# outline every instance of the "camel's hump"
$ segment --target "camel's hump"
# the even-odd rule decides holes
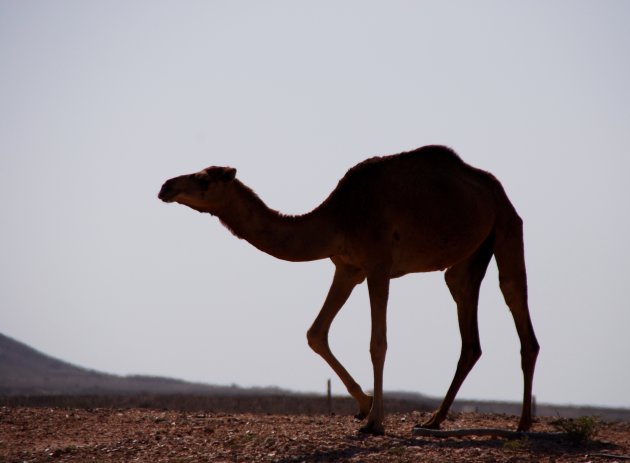
[[[390,155],[380,156],[375,156],[367,159],[357,164],[348,171],[345,177],[364,170],[368,170],[372,168],[378,168],[383,166],[383,164],[394,163],[398,161],[405,161],[414,160],[439,163],[448,162],[464,163],[456,152],[447,146],[439,145],[427,145],[413,150]]]

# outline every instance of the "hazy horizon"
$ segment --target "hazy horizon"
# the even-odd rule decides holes
[[[272,391],[285,392],[289,394],[312,394],[322,396],[327,395],[327,381],[320,390],[303,391],[291,389],[276,385],[254,385],[244,386],[235,383],[221,384],[206,382],[195,382],[176,377],[138,374],[131,373],[125,374],[108,373],[85,366],[77,365],[67,362],[63,359],[54,358],[43,352],[33,349],[39,355],[64,363],[70,367],[76,367],[88,373],[111,375],[117,378],[145,378],[149,380],[157,380],[158,384],[162,385],[161,381],[169,382],[173,381],[200,387],[208,386],[212,388],[216,387],[215,393],[225,392],[224,389],[236,389],[242,391],[254,391],[259,390],[266,394]],[[409,394],[439,402],[444,397],[425,394],[421,391],[414,391],[394,389],[390,390],[385,389],[385,395],[391,394],[397,398],[402,398]],[[135,392],[141,394],[185,394],[195,395],[206,392],[196,389],[181,391],[146,391],[146,383],[141,383],[141,390]],[[538,406],[555,407],[575,407],[579,408],[592,406],[588,404],[552,403],[539,402],[535,395],[533,399]],[[472,399],[458,396],[454,401],[474,401],[478,400],[489,403],[494,402],[504,402],[491,399]],[[333,392],[333,397],[351,397],[345,390]],[[81,382],[76,380],[72,383],[75,388],[81,389]],[[509,400],[505,403],[520,405],[520,400]],[[630,407],[609,407],[618,410],[630,410]],[[4,335],[14,341],[24,345],[28,348],[32,348],[18,340]],[[96,395],[106,396],[112,392],[102,391]],[[19,387],[33,387],[27,383]],[[136,386],[128,386],[131,392]],[[372,393],[370,388],[365,392]],[[11,395],[22,395],[12,392]],[[92,383],[88,383],[90,387],[94,387]],[[508,410],[501,413],[510,413]],[[124,389],[124,384],[119,388]],[[33,395],[30,391],[28,395]]]
[[[630,3],[620,1],[496,2],[348,2],[230,1],[26,2],[0,0],[0,191],[2,219],[0,230],[0,331],[47,354],[81,366],[116,374],[148,374],[216,384],[276,386],[298,391],[322,392],[329,377],[336,395],[346,391],[327,364],[309,349],[305,334],[323,303],[334,270],[331,262],[290,263],[274,259],[231,235],[215,218],[157,200],[156,194],[165,179],[213,165],[227,165],[271,207],[289,214],[309,212],[325,198],[348,169],[367,157],[401,152],[429,144],[448,144],[468,163],[497,175],[524,221],[530,307],[541,349],[533,389],[539,402],[630,408],[628,355],[630,351],[630,308],[627,297],[630,220],[630,156]],[[392,281],[388,313],[388,344],[384,388],[444,396],[461,350],[455,309],[441,272],[409,275]],[[461,388],[458,398],[520,401],[522,390],[518,337],[497,285],[496,265],[492,262],[481,289],[479,321],[483,355]],[[366,391],[372,388],[367,290],[361,284],[333,323],[330,338],[333,351]]]

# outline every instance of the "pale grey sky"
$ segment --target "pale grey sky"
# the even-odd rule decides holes
[[[294,264],[273,259],[233,236],[216,220],[181,206],[161,204],[155,197],[164,179],[212,165],[228,165],[272,207],[287,213],[306,213],[323,200],[348,168],[369,156],[394,153],[431,143],[448,144],[470,163],[498,176],[524,220],[532,318],[542,347],[533,388],[540,402],[630,406],[630,304],[627,297],[630,249],[630,159],[630,3],[625,1],[432,1],[315,1],[188,1],[0,1],[0,331],[52,355],[83,366],[118,374],[143,373],[221,384],[272,385],[303,391],[322,391],[329,376],[335,393],[346,392],[331,370],[306,344],[305,333],[321,306],[334,270],[330,261]],[[453,375],[460,347],[455,308],[440,273],[411,275],[392,282],[385,388],[443,396]],[[494,262],[481,289],[480,328],[484,354],[462,388],[458,397],[520,400],[522,388],[517,335],[500,294]],[[367,289],[359,286],[331,329],[332,349],[366,389],[371,388]]]

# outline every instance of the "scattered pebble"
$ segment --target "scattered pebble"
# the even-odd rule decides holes
[[[426,417],[422,413],[390,414],[386,421],[386,435],[377,437],[360,435],[356,432],[360,424],[350,416],[330,416],[204,413],[192,413],[143,409],[114,410],[106,409],[43,409],[23,407],[3,407],[0,411],[0,461],[9,463],[80,462],[183,461],[320,462],[333,461],[338,462],[461,461],[474,462],[603,461],[598,455],[630,455],[630,422],[604,423],[595,442],[578,445],[569,442],[519,441],[475,437],[455,439],[420,438],[411,436],[411,428]],[[444,424],[445,429],[487,427],[513,429],[518,418],[499,415],[466,413],[452,415]],[[541,419],[535,425],[535,431],[552,431],[552,419]]]

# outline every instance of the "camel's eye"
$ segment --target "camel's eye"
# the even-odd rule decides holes
[[[208,187],[209,183],[209,179],[207,174],[203,173],[197,173],[199,174],[195,174],[194,179],[197,184],[199,187],[204,189]]]

